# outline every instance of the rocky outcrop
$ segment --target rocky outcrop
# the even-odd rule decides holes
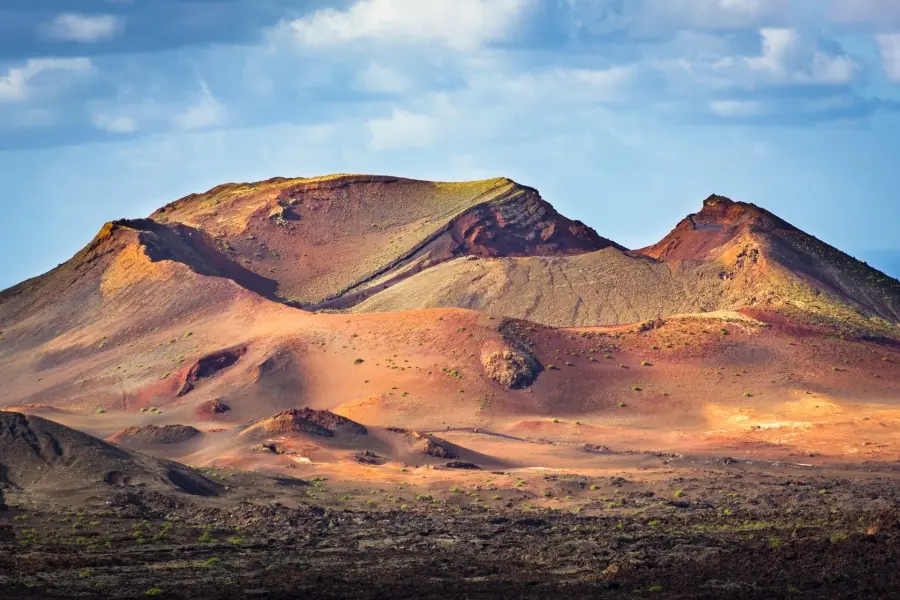
[[[241,435],[250,435],[260,437],[268,437],[296,433],[306,433],[326,437],[334,437],[334,432],[306,418],[301,410],[290,409],[273,416],[256,422],[243,431]]]
[[[538,362],[531,354],[512,347],[488,347],[483,350],[481,356],[481,363],[487,376],[504,387],[510,389],[518,389],[530,386],[540,371],[540,366]]]
[[[453,459],[459,456],[458,448],[454,444],[430,434],[424,434],[414,431],[405,433],[408,445],[414,450],[426,455],[444,459]]]
[[[205,401],[197,405],[194,410],[197,416],[211,418],[228,412],[232,409],[227,405],[218,399],[211,400]]]
[[[159,444],[164,445],[181,443],[192,439],[202,433],[194,427],[182,425],[167,425],[163,426],[147,425],[145,426],[134,426],[123,430],[113,436],[110,441],[125,445],[133,443],[146,444]]]
[[[269,418],[255,422],[242,432],[242,435],[273,436],[294,433],[308,433],[325,437],[333,437],[337,433],[357,435],[367,435],[366,427],[349,419],[325,410],[316,410],[307,408],[290,409],[277,414]]]
[[[181,385],[177,393],[179,397],[187,394],[197,387],[200,383],[235,365],[246,352],[248,348],[241,346],[212,353],[199,359],[184,372]]]

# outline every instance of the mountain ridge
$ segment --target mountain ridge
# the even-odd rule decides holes
[[[377,312],[442,307],[470,308],[557,326],[612,325],[686,313],[749,308],[781,311],[839,328],[844,325],[896,335],[892,329],[900,320],[900,283],[818,240],[761,207],[712,194],[658,243],[632,251],[602,236],[585,224],[560,215],[534,188],[503,178],[458,183],[432,182],[387,176],[338,174],[312,178],[275,178],[255,183],[229,183],[170,202],[145,218],[108,222],[86,247],[56,269],[0,293],[0,327],[75,295],[83,301],[152,282],[157,275],[171,278],[180,264],[196,274],[222,280],[268,300],[311,311]],[[204,279],[225,302],[237,292]]]

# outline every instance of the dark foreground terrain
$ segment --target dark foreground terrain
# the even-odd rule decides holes
[[[85,509],[65,509],[59,503],[8,497],[0,546],[0,598],[78,598],[537,598],[671,597],[677,598],[900,598],[900,470],[896,466],[838,471],[732,469],[727,465],[701,475],[661,481],[552,475],[541,476],[551,494],[585,494],[598,489],[596,500],[578,508],[542,509],[490,503],[491,489],[455,490],[444,498],[415,494],[408,488],[352,490],[371,509],[343,508],[324,498],[350,498],[349,489],[330,496],[326,482],[279,479],[287,498],[294,496],[293,506],[269,500],[258,503],[187,498],[125,487],[116,488],[104,499],[84,502]],[[240,473],[218,475],[235,489],[241,485]]]

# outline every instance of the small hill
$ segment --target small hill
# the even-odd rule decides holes
[[[242,431],[240,435],[261,437],[265,437],[298,433],[311,434],[324,437],[333,437],[338,432],[361,435],[367,435],[367,428],[355,422],[326,410],[315,410],[308,408],[290,409],[252,424]]]
[[[116,444],[128,445],[133,443],[154,445],[159,444],[177,444],[189,441],[202,433],[194,427],[182,425],[167,425],[163,426],[147,425],[145,426],[135,426],[124,429],[109,439]]]
[[[218,485],[182,464],[157,459],[121,448],[93,437],[40,417],[0,411],[0,481],[19,491],[45,494],[122,485],[131,485],[164,490],[177,490],[191,494],[208,496],[218,494]]]

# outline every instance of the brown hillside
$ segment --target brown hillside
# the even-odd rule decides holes
[[[722,278],[740,281],[746,277],[745,272],[760,271],[767,273],[769,292],[775,299],[773,303],[793,312],[805,312],[831,322],[847,321],[862,326],[880,327],[887,324],[900,324],[900,282],[834,248],[755,205],[733,201],[725,197],[713,195],[706,199],[700,212],[689,216],[661,241],[638,252],[670,263],[682,261],[711,260],[723,264]]]
[[[155,221],[198,229],[210,235],[221,252],[261,278],[276,281],[276,294],[287,302],[302,306],[326,303],[349,294],[358,294],[371,286],[385,286],[416,271],[460,255],[497,256],[559,255],[590,251],[613,245],[583,224],[561,216],[533,190],[504,178],[464,183],[438,183],[387,177],[337,175],[311,179],[277,179],[254,184],[232,184],[217,187],[205,194],[188,196],[161,209],[150,216]]]
[[[93,437],[40,417],[0,411],[0,482],[10,485],[14,490],[33,493],[51,493],[119,485],[138,485],[151,488],[177,490],[200,495],[215,495],[219,488],[216,484],[181,464],[156,459],[120,448]]]
[[[752,308],[777,311],[804,322],[817,322],[854,334],[876,333],[890,337],[900,336],[900,283],[797,229],[762,208],[711,195],[700,212],[684,219],[667,237],[655,245],[633,253],[613,248],[572,256],[481,259],[458,259],[423,271],[352,306],[351,312],[381,312],[430,307],[460,307],[527,319],[555,326],[582,326],[630,323],[677,314]]]
[[[727,301],[727,284],[719,276],[721,269],[718,265],[699,261],[672,266],[644,257],[634,256],[612,248],[573,257],[545,258],[540,257],[483,259],[475,260],[464,258],[440,265],[406,280],[354,307],[353,312],[386,312],[427,307],[459,307],[530,320],[559,327],[632,323],[666,315],[701,312],[744,306],[741,300],[731,303]]]

